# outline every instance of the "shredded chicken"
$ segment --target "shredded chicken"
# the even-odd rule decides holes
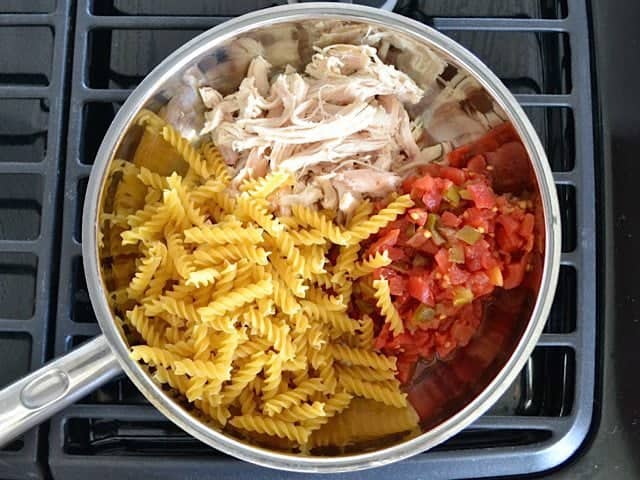
[[[283,169],[294,173],[295,183],[277,192],[271,199],[281,213],[287,213],[291,205],[300,204],[339,211],[339,218],[346,221],[363,198],[380,198],[397,189],[403,178],[428,163],[442,160],[451,149],[474,140],[505,120],[504,114],[473,78],[447,61],[440,53],[407,37],[357,23],[329,20],[299,28],[287,23],[231,41],[186,71],[181,82],[166,93],[171,99],[161,113],[189,140],[196,142],[209,135],[235,174],[231,187],[238,187],[244,179],[265,176],[270,170]]]
[[[295,203],[310,205],[320,202],[322,208],[336,208],[347,216],[362,197],[381,197],[398,188],[401,177],[395,172],[400,164],[414,160],[421,154],[414,133],[415,129],[404,106],[419,102],[424,93],[410,77],[379,59],[375,48],[367,45],[336,44],[317,50],[302,74],[290,67],[270,78],[272,67],[262,56],[257,56],[248,64],[247,73],[236,92],[224,97],[209,86],[200,87],[202,102],[209,110],[205,112],[205,122],[200,134],[210,134],[228,163],[236,169],[235,185],[244,178],[264,176],[269,170],[284,169],[294,174],[297,181],[289,192],[279,192],[277,204],[284,209]]]

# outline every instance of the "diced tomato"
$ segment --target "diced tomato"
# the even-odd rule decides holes
[[[492,185],[497,194],[508,193],[517,193],[521,192],[529,187],[532,181],[532,174],[529,159],[526,151],[520,142],[512,142],[503,145],[494,152],[486,154],[487,162],[492,169],[491,175],[493,180]]]
[[[431,307],[435,306],[435,299],[428,279],[422,276],[410,276],[407,283],[407,288],[411,296],[421,302]]]
[[[422,176],[409,178],[403,182],[403,191],[410,192],[415,205],[383,228],[368,241],[363,256],[385,250],[393,263],[373,272],[374,279],[385,278],[389,281],[392,302],[405,326],[404,334],[394,335],[378,311],[367,309],[381,329],[375,340],[375,347],[385,353],[397,357],[398,377],[402,383],[423,375],[426,363],[417,360],[448,359],[457,348],[468,346],[458,355],[467,356],[480,372],[500,349],[510,330],[507,322],[497,328],[493,298],[502,303],[540,281],[544,238],[535,232],[542,232],[544,227],[539,198],[518,195],[531,181],[528,157],[512,127],[508,123],[493,130],[477,141],[454,150],[449,156],[450,165],[430,164],[419,170]],[[420,414],[438,408],[461,388],[458,380],[444,374],[436,365],[428,376],[432,385],[425,398],[417,398],[412,384],[408,390],[410,399]],[[491,320],[491,328],[472,342],[486,311]],[[365,313],[366,307],[354,301],[348,313],[356,315]],[[534,214],[523,208],[521,200],[535,203]],[[471,373],[461,369],[453,373],[469,379]],[[435,214],[437,231],[431,226],[429,214]],[[380,209],[389,203],[386,198],[376,203]],[[503,175],[517,178],[499,179]],[[502,189],[509,194],[496,194]],[[528,270],[538,270],[526,275]]]
[[[510,142],[519,141],[517,133],[509,121],[496,127],[485,134],[484,136],[472,143],[459,147],[447,154],[447,159],[450,165],[457,167],[464,167],[469,159],[478,154],[494,151],[504,144]]]
[[[450,283],[453,285],[461,285],[468,281],[470,274],[464,270],[460,268],[455,264],[451,264],[448,272]]]
[[[469,192],[477,208],[488,209],[495,207],[495,197],[488,185],[485,183],[480,181],[467,184],[466,188]]]
[[[494,287],[488,275],[484,271],[480,271],[475,273],[470,276],[469,282],[468,282],[473,293],[477,297],[487,295],[493,291]]]
[[[518,262],[511,263],[505,266],[503,273],[503,280],[504,278],[503,288],[507,290],[512,289],[520,285],[523,281],[527,263],[528,259],[528,256],[525,256]]]
[[[458,168],[446,166],[441,166],[440,171],[440,175],[445,178],[449,180],[458,186],[463,184],[466,179],[466,175],[464,171]]]
[[[391,229],[386,232],[382,237],[378,239],[371,245],[367,251],[368,256],[372,255],[378,252],[382,252],[388,249],[396,244],[398,240],[400,233],[400,229]]]
[[[471,158],[468,162],[467,167],[470,171],[478,173],[483,173],[486,168],[486,161],[483,155],[479,154]]]
[[[449,255],[448,250],[442,247],[436,254],[434,258],[439,268],[443,272],[447,272],[450,266]]]
[[[441,214],[440,219],[442,224],[446,227],[453,228],[457,228],[461,225],[462,221],[458,216],[449,211],[446,211]]]
[[[417,225],[422,226],[426,223],[428,216],[428,212],[422,209],[418,208],[413,208],[407,211],[408,217],[411,222]]]
[[[403,180],[402,184],[402,188],[403,192],[408,193],[412,190],[414,182],[420,177],[413,175],[409,176]]]

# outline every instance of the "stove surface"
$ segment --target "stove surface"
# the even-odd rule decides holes
[[[99,333],[84,282],[81,258],[81,207],[92,160],[115,112],[140,80],[171,51],[199,33],[231,17],[276,3],[265,0],[206,1],[152,0],[39,0],[27,3],[6,0],[0,8],[0,59],[0,106],[0,362],[7,367],[0,372],[0,386]],[[602,282],[608,244],[596,244],[596,220],[610,219],[610,190],[596,185],[596,174],[605,174],[595,153],[594,128],[598,103],[594,103],[587,0],[398,0],[396,11],[434,26],[472,50],[495,71],[521,102],[545,145],[557,185],[563,216],[563,254],[559,288],[544,335],[522,374],[496,406],[471,427],[438,448],[395,465],[376,470],[334,477],[424,478],[466,478],[534,474],[554,469],[568,476],[590,452],[581,446],[596,433],[600,398],[594,388],[596,377],[596,312],[606,315],[596,285]],[[126,379],[119,379],[105,386],[0,452],[0,478],[115,478],[148,475],[152,477],[281,478],[282,474],[243,463],[210,449],[172,425],[148,403]],[[27,42],[38,46],[36,55],[10,55]],[[356,2],[377,6],[394,4],[381,0]],[[568,470],[560,466],[571,457],[578,458]]]

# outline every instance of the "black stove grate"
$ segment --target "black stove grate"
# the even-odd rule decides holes
[[[447,0],[398,1],[399,12],[428,22],[468,47],[498,73],[526,109],[546,147],[561,200],[564,234],[560,287],[544,334],[522,374],[496,406],[468,429],[436,449],[384,469],[349,475],[353,478],[391,475],[395,478],[416,478],[429,471],[429,478],[464,478],[538,472],[558,465],[568,458],[584,440],[591,422],[594,384],[596,278],[594,148],[588,25],[585,0],[513,0],[506,2]],[[55,327],[55,354],[59,355],[99,332],[88,298],[82,270],[80,234],[82,201],[94,154],[114,114],[139,80],[178,45],[232,16],[275,3],[267,0],[202,1],[79,0],[76,11],[63,198],[58,294]],[[47,460],[53,477],[69,479],[132,477],[138,475],[168,478],[206,476],[220,478],[282,478],[282,474],[240,462],[207,447],[177,429],[144,400],[128,380],[118,378],[51,420]],[[41,217],[40,233],[34,242],[0,241],[0,302],[3,294],[1,279],[8,274],[10,294],[19,291],[14,282],[24,282],[32,290],[48,292],[47,270],[37,269],[36,259],[46,263],[54,224],[53,210],[57,167],[55,160],[63,131],[60,104],[63,73],[60,52],[64,52],[68,5],[60,0],[54,14],[10,16],[20,24],[55,25],[56,46],[51,70],[41,67],[48,63],[33,61],[34,69],[0,69],[0,84],[19,81],[30,85],[16,89],[0,87],[0,103],[5,97],[49,99],[48,161],[38,164],[0,163],[0,173],[12,175],[37,174],[43,189],[39,211],[28,192],[37,192],[38,182],[27,181],[25,189],[15,187],[19,178],[9,178],[14,190],[0,189],[0,228],[3,224],[3,196],[21,192],[19,207],[22,219]],[[23,303],[13,305],[15,316],[28,316],[33,321],[0,320],[0,358],[4,352],[4,334],[17,346],[31,339],[31,369],[41,363],[47,323],[40,320],[47,312],[47,296],[38,294],[33,315]],[[11,135],[5,142],[0,124],[0,151],[25,159],[21,152],[42,149],[43,141],[36,131],[21,130],[17,141]],[[35,460],[36,434],[30,432],[18,452],[28,460]],[[36,86],[49,74],[50,87]],[[5,259],[3,252],[26,256]],[[37,280],[25,281],[37,271]]]
[[[70,14],[67,0],[40,0],[26,3],[10,0],[0,4],[0,366],[0,388],[43,364],[47,350],[48,336],[52,335],[58,258],[53,252],[57,236],[57,198],[61,153],[66,134],[64,116],[65,72]],[[36,478],[43,475],[39,445],[47,429],[41,427],[32,430],[0,450],[0,478]]]

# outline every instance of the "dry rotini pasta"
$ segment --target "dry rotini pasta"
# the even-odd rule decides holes
[[[290,217],[280,216],[269,203],[292,184],[292,174],[275,170],[264,177],[232,183],[232,171],[210,141],[198,147],[180,136],[176,130],[151,111],[142,111],[135,121],[145,128],[146,150],[154,137],[181,158],[174,169],[158,168],[150,161],[134,165],[122,159],[113,164],[119,178],[112,209],[101,218],[105,241],[101,251],[109,262],[110,305],[123,320],[133,359],[147,365],[155,380],[190,405],[197,417],[220,427],[232,428],[251,438],[277,437],[304,451],[312,445],[324,446],[332,437],[345,442],[333,422],[352,409],[353,399],[398,406],[407,404],[395,378],[396,360],[374,351],[374,322],[371,317],[353,318],[349,306],[352,297],[368,285],[372,307],[380,289],[371,287],[371,273],[390,262],[385,252],[360,260],[361,241],[381,229],[412,204],[406,197],[398,197],[376,214],[370,201],[361,201],[346,226],[337,224],[335,212],[293,205]]]
[[[373,287],[377,290],[374,295],[377,300],[377,305],[381,310],[385,318],[385,321],[389,323],[391,331],[396,335],[400,334],[404,332],[404,324],[391,300],[389,284],[386,279],[380,279],[373,282]]]

